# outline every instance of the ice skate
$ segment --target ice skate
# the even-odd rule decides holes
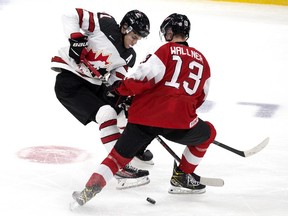
[[[115,177],[118,181],[118,183],[116,187],[118,189],[123,189],[127,188],[136,187],[147,184],[150,182],[149,175],[149,171],[147,170],[138,169],[130,164],[127,164],[124,168],[120,170],[116,173]]]
[[[154,165],[154,163],[152,159],[153,159],[153,155],[151,151],[150,150],[146,150],[142,152],[140,152],[135,156],[133,160],[138,163],[142,163],[150,165]]]
[[[171,186],[168,192],[172,194],[198,194],[205,193],[206,189],[205,188],[206,186],[202,184],[193,177],[193,174],[186,174],[180,170],[177,166],[176,162],[174,161],[173,175],[172,176],[170,182]]]
[[[103,189],[100,186],[96,185],[95,185],[91,187],[85,187],[83,191],[74,191],[72,195],[73,199],[81,206],[83,205],[94,197],[98,193]]]

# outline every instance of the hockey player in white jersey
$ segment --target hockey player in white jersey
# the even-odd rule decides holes
[[[134,10],[127,12],[119,26],[112,16],[106,13],[94,13],[81,8],[75,8],[75,9],[63,15],[63,22],[64,32],[71,45],[60,49],[58,55],[53,57],[51,69],[58,72],[55,84],[55,92],[58,99],[67,110],[85,126],[92,121],[99,124],[100,136],[102,142],[109,153],[120,136],[119,124],[117,126],[117,116],[124,114],[121,106],[127,98],[107,94],[108,90],[104,84],[87,66],[83,60],[89,61],[112,85],[115,81],[123,79],[128,69],[134,66],[136,57],[136,53],[132,47],[140,40],[149,36],[150,26],[148,17],[142,12],[138,10]],[[149,183],[148,170],[140,170],[129,164],[119,171],[115,176],[118,180],[118,189],[142,185]],[[144,161],[152,160],[152,153],[145,149],[140,149],[136,157]]]

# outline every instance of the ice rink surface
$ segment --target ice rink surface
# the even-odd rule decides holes
[[[248,4],[217,3],[208,1],[166,1],[148,0],[144,1],[108,0],[102,2],[89,0],[74,1],[52,0],[48,1],[0,0],[1,49],[0,56],[1,68],[0,91],[1,106],[0,119],[1,132],[0,171],[0,215],[51,216],[87,215],[108,216],[153,215],[244,216],[286,216],[288,212],[288,104],[287,100],[288,44],[288,7]],[[142,59],[150,48],[159,46],[158,28],[164,18],[174,12],[187,14],[191,22],[190,45],[200,50],[209,61],[212,73],[212,80],[208,100],[199,111],[199,115],[202,119],[211,121],[218,131],[217,140],[238,149],[245,150],[257,145],[266,137],[270,137],[270,142],[266,148],[258,154],[248,158],[243,158],[212,144],[196,171],[199,175],[223,178],[226,184],[221,188],[207,186],[207,193],[200,195],[172,195],[167,193],[172,172],[173,158],[155,139],[149,148],[154,154],[155,166],[139,166],[150,170],[151,183],[145,186],[126,190],[115,190],[116,180],[112,180],[104,190],[86,205],[71,212],[68,208],[73,190],[81,190],[97,165],[102,161],[107,154],[100,142],[98,127],[94,122],[84,127],[67,112],[57,100],[54,93],[54,82],[56,73],[50,70],[50,58],[57,54],[58,48],[69,44],[62,31],[61,14],[69,7],[81,7],[93,11],[104,11],[114,16],[119,22],[128,10],[139,9],[147,14],[151,22],[151,33],[147,40],[140,41],[135,48],[138,53],[138,60]],[[180,156],[184,147],[174,143],[166,142]],[[145,201],[147,196],[156,200],[156,205],[152,205]]]

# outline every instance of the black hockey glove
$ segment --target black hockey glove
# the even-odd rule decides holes
[[[125,113],[126,118],[128,118],[128,111],[132,103],[132,101],[134,97],[135,96],[127,96],[120,105],[121,109],[124,110],[124,115]]]
[[[79,64],[82,59],[84,59],[88,52],[87,50],[88,44],[88,37],[79,32],[75,33],[72,33],[71,36],[70,40],[69,38],[70,45],[69,52],[69,56],[74,59],[77,64]]]
[[[117,93],[117,88],[121,83],[121,81],[117,81],[112,84],[113,85],[107,86],[107,90],[106,95],[108,98],[115,98],[120,96],[118,92]]]
[[[126,97],[119,95],[118,91],[117,93],[117,88],[121,83],[121,81],[117,81],[113,83],[113,85],[107,87],[107,91],[105,93],[104,97],[108,100],[113,104],[115,108],[117,107],[119,108],[120,106],[126,98]]]

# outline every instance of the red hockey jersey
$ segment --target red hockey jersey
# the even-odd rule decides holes
[[[209,65],[205,57],[197,50],[191,47],[186,43],[178,43],[170,42],[161,46],[154,54],[147,56],[146,60],[140,64],[136,70],[130,73],[116,90],[122,95],[133,95],[135,96],[128,112],[128,121],[132,123],[158,127],[169,128],[187,129],[193,127],[198,121],[196,110],[204,101],[207,95],[209,87],[210,71]]]

